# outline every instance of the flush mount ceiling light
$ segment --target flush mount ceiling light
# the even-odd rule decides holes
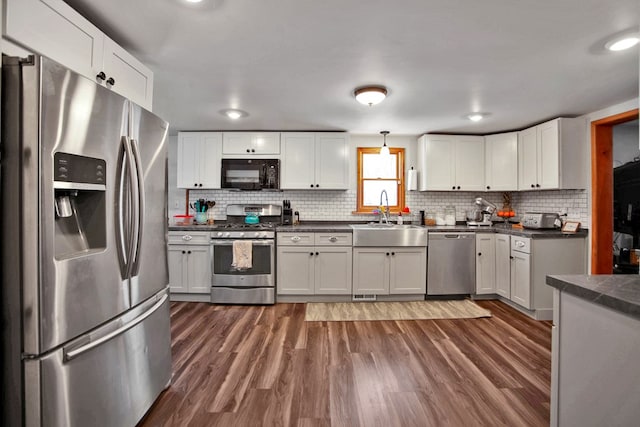
[[[379,103],[384,100],[387,94],[387,89],[382,86],[368,86],[366,87],[362,87],[355,90],[354,93],[356,100],[362,104],[371,106]]]
[[[380,134],[383,135],[384,140],[383,145],[380,150],[379,154],[383,156],[388,156],[390,155],[390,151],[389,148],[386,143],[386,136],[391,132],[387,131],[381,131]]]
[[[235,120],[248,116],[248,115],[249,114],[244,111],[236,109],[227,109],[225,110],[221,110],[220,113],[224,115],[230,119]]]
[[[620,51],[628,49],[636,45],[640,42],[640,35],[637,33],[625,33],[627,34],[619,35],[605,43],[605,48],[611,51]]]
[[[486,114],[480,113],[473,113],[468,115],[467,114],[466,118],[474,122],[476,122],[480,121],[486,117]]]
[[[199,3],[203,1],[204,0],[182,0],[188,3]]]

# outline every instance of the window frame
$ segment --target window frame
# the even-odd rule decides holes
[[[378,206],[363,206],[364,193],[364,181],[386,181],[389,179],[363,179],[363,158],[364,154],[379,154],[381,148],[377,147],[357,147],[357,202],[356,213],[360,213],[371,214]],[[389,206],[391,213],[400,213],[405,206],[405,181],[404,177],[405,173],[404,166],[405,148],[389,147],[390,154],[396,155],[396,168],[397,174],[396,179],[398,182],[398,204]]]

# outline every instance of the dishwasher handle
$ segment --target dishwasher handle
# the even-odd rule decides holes
[[[475,233],[429,233],[429,240],[441,240],[462,239],[471,239],[475,238]]]

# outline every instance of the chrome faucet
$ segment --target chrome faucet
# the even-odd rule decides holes
[[[381,214],[379,221],[381,224],[384,217],[384,223],[389,224],[389,211],[390,211],[387,191],[383,189],[381,192],[380,197],[380,202],[379,202]],[[386,212],[383,208],[382,203],[382,198],[383,194],[384,194],[386,201]]]

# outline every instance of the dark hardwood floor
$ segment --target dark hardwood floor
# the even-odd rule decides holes
[[[532,320],[499,301],[478,301],[480,305],[492,311],[493,317],[480,319],[355,322],[304,322],[305,304],[278,304],[274,306],[215,306],[204,303],[171,303],[173,369],[173,384],[163,393],[142,422],[142,426],[496,426],[540,426],[549,424],[551,323]]]

